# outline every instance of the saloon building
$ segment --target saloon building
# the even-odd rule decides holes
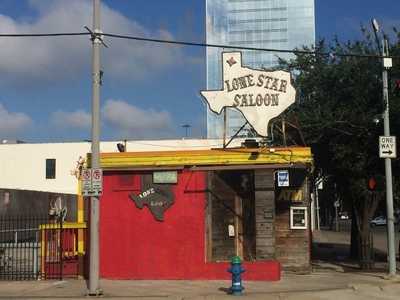
[[[244,261],[244,278],[248,280],[280,280],[281,269],[310,270],[310,201],[309,172],[312,165],[311,148],[301,147],[277,148],[241,148],[181,151],[101,153],[101,166],[103,170],[103,194],[100,201],[100,271],[102,278],[117,279],[230,279],[226,271],[232,256],[239,255]]]
[[[312,165],[311,149],[305,147],[269,148],[252,148],[242,147],[234,140],[232,148],[222,149],[222,141],[202,140],[168,140],[162,141],[133,141],[126,143],[129,152],[117,152],[116,142],[102,143],[101,166],[104,172],[103,183],[103,194],[100,200],[100,274],[102,278],[117,279],[230,279],[226,271],[232,256],[238,255],[243,258],[246,271],[243,275],[246,280],[279,280],[281,271],[287,269],[304,271],[310,269],[311,217],[310,191],[308,174]],[[68,276],[77,276],[88,262],[88,242],[80,232],[87,232],[88,198],[81,198],[75,167],[80,156],[84,157],[90,148],[88,143],[63,143],[59,144],[0,144],[2,163],[0,194],[0,211],[3,216],[13,216],[14,212],[44,215],[50,209],[48,201],[60,196],[67,211],[66,221],[75,223],[77,234],[70,243],[76,249],[67,253],[75,255],[62,262],[64,266],[76,263],[69,274],[64,268],[63,275]],[[46,270],[46,264],[42,263],[39,270],[43,269],[44,278],[52,278]],[[54,171],[48,168],[48,160],[54,161]],[[17,174],[20,169],[25,169],[24,174]],[[90,168],[90,155],[86,165]],[[38,253],[44,253],[43,247]]]

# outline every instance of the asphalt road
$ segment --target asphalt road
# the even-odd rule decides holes
[[[378,250],[383,253],[387,253],[387,225],[381,225],[379,226],[375,226],[371,227],[373,234],[374,244],[374,248]],[[339,220],[339,229],[343,236],[343,241],[347,243],[351,243],[350,242],[351,220]],[[396,244],[397,246],[399,242],[400,232],[400,224],[395,225],[395,230]],[[396,254],[398,251],[398,246],[396,248]]]
[[[387,253],[387,226],[376,226],[372,228],[374,240],[374,248],[385,253]],[[399,228],[400,228],[397,224],[397,226],[395,226],[395,233],[396,241],[395,245],[397,245],[396,250],[397,255],[398,255],[399,247],[399,241],[400,235]]]
[[[342,262],[345,261],[349,262],[350,246],[351,235],[350,230],[350,219],[347,223],[341,222],[340,231],[338,232],[330,230],[313,231],[313,247],[312,256],[315,261]],[[371,228],[373,233],[373,241],[375,252],[375,261],[378,262],[386,263],[387,259],[387,226],[377,226]],[[395,225],[395,248],[398,261],[399,259],[399,253],[400,231],[399,233],[400,225]],[[398,263],[398,267],[400,267],[400,263]]]

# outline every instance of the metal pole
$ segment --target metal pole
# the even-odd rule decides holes
[[[223,148],[227,147],[226,146],[226,136],[227,134],[226,135],[227,128],[226,130],[227,122],[227,114],[226,107],[224,107],[223,116],[224,127],[223,130]]]
[[[395,245],[395,234],[394,221],[393,202],[392,179],[392,173],[391,158],[385,158],[385,167],[386,187],[387,221],[388,250],[389,270],[389,276],[396,276],[396,268]],[[383,93],[384,111],[383,115],[384,121],[384,136],[390,136],[389,111],[388,83],[388,77],[387,70],[383,63],[383,71],[382,75],[383,79]],[[389,56],[389,51],[387,42],[384,38],[382,50],[383,56]]]
[[[318,185],[315,190],[316,207],[317,224],[317,230],[320,230],[320,208],[319,204]]]
[[[101,45],[100,16],[100,0],[93,0],[93,30],[94,34],[92,37],[92,114],[92,141],[91,152],[92,150],[91,165],[92,169],[96,169],[100,167],[99,159],[100,137],[100,82],[101,78],[100,73],[100,49]],[[102,292],[99,287],[99,196],[92,196],[90,204],[90,250],[89,255],[90,259],[89,264],[89,289],[88,294],[92,296],[96,296],[103,293]]]
[[[315,214],[316,214],[315,207],[315,195],[314,193],[310,193],[311,207],[311,230],[313,233],[316,227],[315,220],[316,219]]]
[[[338,207],[339,206],[335,205],[335,231],[338,232],[339,232],[339,228],[338,217]]]
[[[286,124],[285,119],[283,116],[281,120],[282,122],[282,126],[283,142],[285,147],[287,147],[286,132]]]

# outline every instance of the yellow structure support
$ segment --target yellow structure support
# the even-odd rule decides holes
[[[77,223],[82,224],[84,223],[84,199],[82,195],[81,188],[82,190],[82,183],[81,179],[78,179],[78,183],[77,204]],[[84,253],[84,233],[83,229],[78,229],[78,252],[83,255]]]
[[[144,152],[106,153],[101,153],[101,167],[106,170],[108,169],[147,168],[172,167],[183,166],[198,166],[227,165],[231,166],[238,165],[281,164],[301,163],[306,164],[312,164],[312,158],[311,149],[307,147],[288,147],[284,148],[257,148],[255,149],[241,148],[206,150],[182,151]],[[88,156],[88,165],[90,165],[90,153]]]

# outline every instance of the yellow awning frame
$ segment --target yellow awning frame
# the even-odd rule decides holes
[[[138,152],[106,153],[101,153],[100,158],[100,165],[103,170],[144,169],[181,168],[187,168],[203,166],[225,166],[256,165],[281,164],[285,165],[300,164],[308,166],[312,166],[313,158],[310,147],[286,147],[284,148],[255,148],[257,149],[241,148],[215,149],[207,150],[176,151]],[[90,154],[88,154],[88,165],[90,168]]]

